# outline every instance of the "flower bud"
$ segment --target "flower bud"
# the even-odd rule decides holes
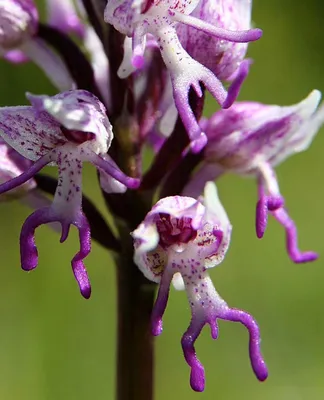
[[[0,3],[0,51],[6,51],[20,46],[28,38],[36,33],[38,21],[38,14],[36,6],[32,0],[2,0]]]

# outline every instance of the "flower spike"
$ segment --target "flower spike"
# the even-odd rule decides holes
[[[53,202],[50,206],[41,208],[28,217],[22,228],[20,240],[22,268],[26,270],[34,269],[38,263],[38,253],[35,243],[34,232],[37,227],[45,223],[59,222],[62,228],[61,243],[67,239],[70,227],[72,224],[79,230],[80,250],[72,260],[72,269],[80,288],[81,293],[86,299],[91,295],[90,285],[84,265],[82,260],[89,254],[91,247],[91,239],[89,223],[82,211],[82,164],[87,161],[92,163],[99,169],[101,180],[106,184],[102,187],[108,191],[124,191],[129,187],[133,188],[138,187],[139,181],[122,173],[107,154],[113,137],[112,128],[105,112],[105,108],[96,97],[87,91],[77,90],[62,93],[52,97],[44,96],[26,95],[33,106],[5,107],[0,109],[0,134],[3,139],[18,152],[29,160],[34,161],[22,174],[0,185],[0,194],[16,188],[28,181],[47,164],[57,165],[59,172],[58,183]]]
[[[185,288],[191,311],[191,323],[181,339],[184,356],[191,369],[190,380],[191,387],[196,391],[203,391],[205,384],[204,368],[196,355],[194,344],[205,324],[210,324],[212,338],[216,339],[218,335],[217,318],[242,323],[248,330],[250,335],[249,350],[252,369],[259,380],[265,380],[267,376],[267,370],[260,349],[260,335],[258,326],[249,313],[229,307],[216,291],[207,270],[221,263],[228,249],[231,232],[231,226],[225,211],[218,198],[216,188],[212,182],[208,182],[205,187],[204,196],[196,200],[192,198],[179,196],[169,197],[160,200],[147,215],[145,219],[133,233],[135,251],[134,256],[134,261],[147,278],[159,284],[159,290],[152,314],[152,335],[160,335],[163,329],[162,318],[165,311],[169,295],[171,281],[175,278],[177,288]]]
[[[288,254],[291,260],[296,263],[302,263],[312,261],[317,258],[317,254],[313,252],[301,252],[298,247],[297,240],[297,229],[285,208],[284,199],[280,191],[274,167],[291,155],[307,149],[324,121],[324,105],[318,107],[321,96],[319,91],[313,90],[306,99],[295,105],[283,107],[247,102],[236,103],[228,110],[221,110],[217,112],[208,120],[203,120],[203,126],[208,138],[208,144],[205,150],[205,158],[200,169],[184,189],[183,194],[195,197],[199,196],[206,181],[215,179],[225,172],[233,172],[243,176],[255,176],[258,182],[258,200],[256,208],[256,233],[258,238],[262,238],[266,230],[269,213],[284,227],[286,234],[286,245]]]

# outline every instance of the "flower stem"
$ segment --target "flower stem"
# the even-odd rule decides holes
[[[154,298],[155,285],[146,280],[133,262],[132,252],[125,256],[118,258],[117,263],[118,311],[118,326],[117,339],[118,343],[117,354],[117,383],[116,400],[152,400],[154,393],[154,360],[153,337],[151,333],[151,315]]]

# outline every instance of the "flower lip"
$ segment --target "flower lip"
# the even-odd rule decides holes
[[[34,108],[37,112],[49,114],[55,121],[66,129],[62,130],[64,137],[75,143],[80,144],[93,139],[93,144],[96,148],[95,153],[105,154],[110,146],[113,136],[112,126],[109,121],[106,115],[106,109],[96,96],[89,92],[84,90],[71,90],[54,96],[34,95],[27,93],[26,96]]]
[[[169,214],[160,213],[159,218],[156,222],[156,226],[159,234],[160,239],[159,243],[161,247],[166,248],[175,244],[185,244],[196,238],[197,234],[197,230],[192,228],[192,218],[188,218],[184,217],[180,218],[171,218]]]
[[[141,7],[141,14],[145,14],[151,7],[154,3],[154,1],[152,0],[146,0],[142,2]]]
[[[90,132],[81,132],[77,130],[71,130],[67,129],[63,126],[60,126],[61,130],[64,135],[69,142],[72,142],[76,144],[81,144],[87,141],[91,140],[95,140],[96,135],[94,133]]]

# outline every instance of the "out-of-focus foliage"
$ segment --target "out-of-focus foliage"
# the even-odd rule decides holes
[[[248,310],[258,320],[263,337],[262,347],[270,372],[268,380],[262,384],[256,380],[249,365],[247,334],[242,326],[220,322],[220,337],[216,342],[211,339],[207,328],[197,344],[197,349],[207,371],[207,385],[203,395],[192,392],[189,385],[189,370],[181,355],[180,339],[189,322],[189,310],[184,293],[172,291],[164,323],[164,333],[157,339],[156,378],[157,399],[218,399],[281,400],[324,399],[324,348],[323,344],[324,328],[324,257],[312,264],[294,265],[285,253],[283,229],[271,220],[263,240],[257,240],[254,230],[254,214],[256,198],[256,187],[253,181],[227,176],[219,181],[219,193],[234,227],[232,244],[226,260],[211,273],[216,287],[230,305]],[[37,237],[40,256],[38,269],[30,273],[21,272],[19,258],[19,234],[21,225],[30,211],[17,203],[0,203],[1,222],[0,239],[1,246],[0,343],[0,398],[8,400],[63,400],[112,399],[114,394],[114,376],[116,315],[114,266],[110,257],[96,243],[86,262],[92,282],[93,292],[91,300],[82,300],[70,269],[70,261],[78,242],[70,239],[66,244],[59,244],[59,236],[46,227],[40,228]],[[264,37],[257,43],[251,44],[249,54],[255,61],[239,98],[277,104],[292,104],[301,100],[314,88],[324,91],[323,1],[317,0],[299,2],[288,0],[255,0],[253,16],[256,25],[264,30]],[[324,132],[323,128],[309,151],[294,157],[279,168],[280,185],[291,214],[298,226],[301,250],[312,249],[323,255],[324,245],[322,230],[324,219]],[[1,77],[0,105],[24,104],[24,91],[38,93],[55,93],[36,66],[13,67],[2,61],[0,65]],[[85,191],[103,206],[93,169],[85,171]],[[210,101],[206,111],[210,114],[216,106]]]

